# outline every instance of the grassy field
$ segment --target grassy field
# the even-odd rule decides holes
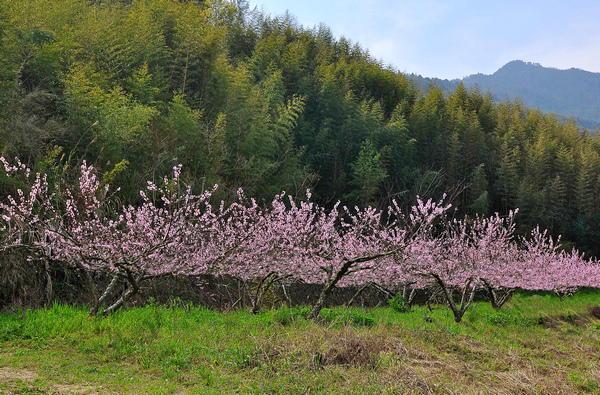
[[[0,315],[0,393],[19,394],[203,393],[416,393],[507,393],[545,393],[549,394],[600,393],[600,323],[589,310],[600,303],[600,293],[581,292],[563,301],[552,295],[517,295],[501,311],[495,311],[486,303],[475,304],[467,313],[462,324],[455,324],[450,311],[444,308],[415,307],[412,313],[399,313],[390,308],[360,309],[337,308],[324,310],[320,322],[305,321],[308,308],[283,308],[253,316],[242,310],[224,313],[178,304],[168,307],[149,306],[124,310],[105,318],[87,318],[87,308],[56,305],[50,309]]]

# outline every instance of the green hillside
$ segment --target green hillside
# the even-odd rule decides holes
[[[525,107],[523,100],[495,102],[492,96],[459,83],[450,93],[439,87],[423,91],[411,77],[380,64],[356,43],[334,37],[326,26],[304,29],[289,15],[271,18],[249,8],[245,1],[105,0],[0,0],[0,148],[3,156],[19,157],[38,170],[50,173],[68,171],[85,159],[105,174],[105,180],[121,187],[120,199],[132,202],[145,180],[161,178],[174,164],[183,163],[184,180],[197,190],[219,183],[220,198],[229,199],[240,186],[251,196],[266,200],[283,190],[300,198],[309,187],[318,203],[332,204],[340,198],[347,204],[384,206],[395,198],[405,205],[413,203],[417,194],[426,199],[447,193],[459,216],[502,212],[519,206],[518,223],[525,231],[538,224],[592,254],[600,253],[600,136],[580,132],[580,124]],[[591,102],[584,92],[574,94],[583,119],[592,119]],[[1,180],[2,195],[15,190],[11,180]]]

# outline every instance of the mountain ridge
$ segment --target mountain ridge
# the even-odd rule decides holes
[[[468,88],[478,87],[482,91],[490,91],[495,100],[500,101],[508,98],[512,100],[518,97],[522,99],[526,106],[538,108],[545,112],[552,112],[564,118],[574,117],[581,126],[590,129],[600,128],[600,74],[576,68],[572,68],[564,70],[543,66],[539,63],[527,62],[520,60],[513,60],[503,66],[492,74],[474,74],[461,79],[447,80],[432,78],[426,78],[416,75],[412,76],[417,85],[426,90],[432,82],[447,91],[453,91],[461,82]]]

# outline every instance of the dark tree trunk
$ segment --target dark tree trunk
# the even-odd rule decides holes
[[[410,286],[412,284],[404,284],[402,293],[403,299],[408,309],[408,311],[411,311],[414,299],[417,289]]]
[[[126,273],[126,278],[129,286],[125,294],[120,297],[115,303],[103,310],[102,314],[105,316],[116,311],[128,302],[130,298],[139,292],[140,286],[140,282],[148,278],[141,274],[136,277],[128,269]]]
[[[258,285],[255,298],[254,299],[252,308],[250,312],[251,314],[255,314],[259,313],[264,297],[272,285],[274,283],[281,278],[276,275],[276,273],[272,272],[265,277],[261,279]]]
[[[108,286],[101,296],[97,300],[91,309],[89,313],[89,317],[97,315],[99,309],[101,305],[114,296],[118,287],[120,284],[120,274],[115,274],[112,279]]]
[[[372,261],[388,256],[397,252],[396,250],[383,253],[358,257],[346,261],[335,275],[333,275],[333,268],[323,268],[327,274],[327,279],[325,284],[317,301],[308,315],[306,319],[316,319],[322,309],[327,298],[340,280],[352,271],[350,270],[354,264]]]
[[[499,309],[507,302],[511,299],[514,293],[514,288],[504,288],[506,287],[496,288],[492,287],[490,283],[485,280],[482,280],[493,308],[497,310]]]
[[[53,286],[52,279],[50,271],[50,266],[48,260],[48,258],[44,257],[43,259],[45,271],[46,279],[46,302],[49,307],[52,303],[53,297]]]
[[[460,323],[466,311],[471,304],[474,298],[476,287],[475,279],[473,278],[469,279],[465,285],[465,287],[462,292],[460,306],[460,308],[457,307],[453,297],[452,292],[445,283],[439,276],[435,274],[431,274],[436,281],[442,289],[447,302],[454,315],[454,319],[456,323]]]
[[[336,285],[348,272],[351,267],[356,261],[346,261],[340,270],[333,277],[333,269],[329,268],[328,269],[324,269],[327,273],[327,280],[320,294],[319,298],[308,315],[306,319],[316,319],[322,309],[327,298],[330,294]]]

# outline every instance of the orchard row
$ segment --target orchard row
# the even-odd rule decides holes
[[[0,204],[3,249],[26,246],[33,258],[43,257],[63,261],[83,269],[88,273],[100,272],[109,274],[113,280],[98,297],[90,313],[96,315],[102,305],[106,314],[118,309],[139,291],[141,283],[153,277],[168,274],[193,276],[206,275],[227,275],[260,284],[254,302],[256,308],[268,287],[275,281],[284,278],[322,285],[322,291],[309,316],[317,317],[333,287],[374,283],[392,289],[417,289],[433,286],[440,287],[458,323],[472,301],[476,291],[483,289],[488,292],[494,306],[499,308],[514,289],[547,290],[567,294],[581,287],[600,288],[600,264],[595,260],[586,260],[577,250],[565,251],[545,232],[536,227],[528,238],[519,238],[514,235],[516,210],[504,218],[497,215],[460,220],[450,219],[451,205],[443,201],[420,201],[409,210],[403,210],[395,202],[385,210],[342,206],[339,202],[329,210],[308,200],[298,202],[283,193],[264,206],[239,191],[237,200],[230,204],[214,204],[210,199],[217,186],[197,196],[180,181],[181,166],[175,167],[171,178],[165,177],[160,185],[149,181],[145,191],[140,191],[141,204],[120,206],[116,194],[97,177],[93,167],[82,163],[77,182],[69,184],[64,178],[50,186],[46,175],[34,174],[17,160],[14,165],[1,157],[7,176],[15,179],[25,186]],[[117,295],[118,283],[127,283],[127,292]],[[407,292],[404,297],[410,302],[411,296]]]

